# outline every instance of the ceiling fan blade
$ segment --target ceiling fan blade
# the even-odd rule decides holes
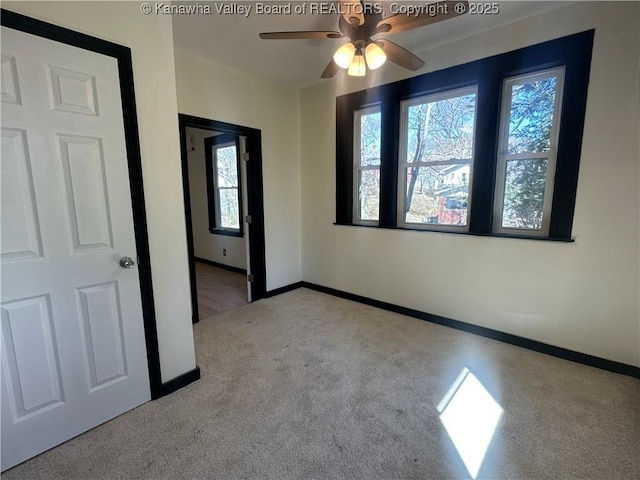
[[[345,19],[351,24],[355,26],[363,25],[365,22],[363,11],[364,11],[363,6],[360,0],[340,0],[339,3],[340,11]],[[353,19],[355,19],[355,24]]]
[[[357,38],[359,27],[352,24],[343,16],[339,16],[339,29],[343,36],[347,37],[351,39],[353,38]]]
[[[339,70],[340,67],[335,63],[333,59],[332,59],[322,73],[321,78],[330,78],[336,75],[336,74]]]
[[[380,39],[376,41],[381,47],[387,56],[388,60],[412,71],[418,70],[425,65],[424,61],[406,49],[387,39]]]
[[[260,33],[259,35],[261,39],[327,39],[342,38],[344,34],[332,31],[292,31],[290,32],[274,32]]]
[[[379,22],[376,29],[377,32],[391,34],[436,23],[453,18],[468,12],[468,1],[463,0],[457,1],[443,1],[427,5],[425,3],[425,9],[417,11],[413,14],[400,13],[384,19]]]

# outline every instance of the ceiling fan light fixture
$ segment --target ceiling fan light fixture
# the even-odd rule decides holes
[[[365,58],[362,53],[362,49],[358,48],[356,53],[347,72],[349,76],[361,77],[366,75],[366,65]]]
[[[336,64],[341,68],[345,69],[349,68],[356,52],[356,48],[354,44],[349,41],[338,48],[334,54],[333,58]]]
[[[341,68],[346,69],[351,76],[365,76],[368,68],[374,70],[381,67],[387,60],[411,71],[417,71],[425,66],[425,62],[405,48],[387,39],[387,35],[403,32],[447,20],[469,12],[469,0],[457,0],[456,8],[449,11],[444,4],[453,3],[445,1],[428,5],[439,8],[410,15],[392,7],[390,16],[380,8],[371,8],[371,0],[358,0],[344,1],[326,3],[337,3],[341,8],[337,31],[317,30],[273,32],[259,33],[260,38],[268,40],[299,39],[319,40],[326,39],[332,40],[340,38],[346,43],[340,45],[321,74],[321,78],[326,79],[334,77]],[[345,7],[357,7],[353,9]]]
[[[374,70],[382,66],[386,61],[387,57],[383,50],[379,45],[374,42],[370,42],[367,46],[365,50],[365,56],[367,64],[370,70]]]

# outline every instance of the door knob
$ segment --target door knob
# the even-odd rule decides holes
[[[133,268],[135,264],[134,260],[129,257],[125,256],[120,259],[119,263],[122,268],[129,269]]]

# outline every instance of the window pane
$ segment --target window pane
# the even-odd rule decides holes
[[[367,166],[380,165],[381,113],[376,111],[375,113],[365,114],[360,117],[360,165]]]
[[[474,93],[431,102],[427,102],[410,106],[407,113],[407,163],[420,162],[445,161],[455,159],[468,159],[472,158],[476,95]]]
[[[542,228],[543,211],[548,159],[524,159],[522,160],[511,160],[507,162],[504,201],[502,220],[502,227],[524,229],[538,230]]]
[[[354,156],[354,196],[355,202],[354,221],[377,221],[379,217],[380,177],[381,117],[380,107],[371,107],[355,112],[354,129],[357,135]]]
[[[237,187],[238,185],[237,158],[235,146],[217,148],[217,163],[218,187]]]
[[[444,225],[467,225],[467,218],[470,166],[467,162],[453,165],[418,167],[410,167],[405,169],[406,190],[405,223]]]
[[[240,221],[238,197],[238,188],[224,188],[219,190],[220,208],[220,222],[222,228],[236,229],[240,229]]]
[[[373,220],[377,221],[379,217],[380,178],[380,169],[372,169],[370,170],[360,170],[359,175],[359,220]]]
[[[544,152],[550,150],[557,81],[555,76],[550,78],[519,84],[511,85],[511,105],[509,123],[508,154],[516,154],[528,152]]]

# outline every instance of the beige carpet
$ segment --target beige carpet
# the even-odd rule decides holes
[[[337,479],[471,478],[468,468],[447,432],[437,407],[465,367],[503,409],[485,454],[476,458],[477,478],[558,478],[637,479],[640,473],[640,380],[595,369],[304,289],[300,289],[203,320],[195,328],[197,356],[203,379],[165,398],[147,404],[3,474],[4,479],[178,478]],[[447,405],[454,405],[457,392]],[[480,397],[471,408],[482,404]]]

